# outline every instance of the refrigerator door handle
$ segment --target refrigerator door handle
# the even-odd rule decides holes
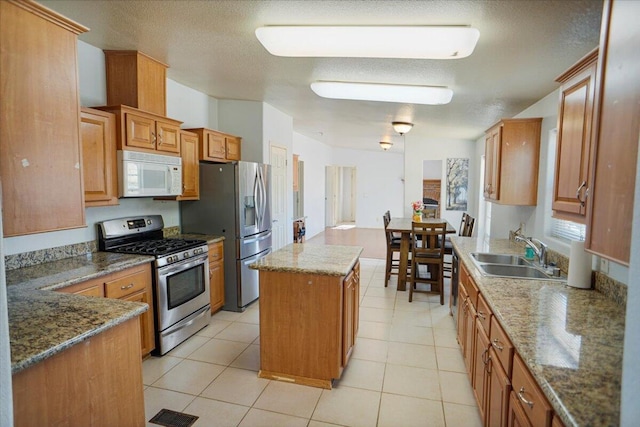
[[[272,236],[272,232],[270,230],[269,232],[259,237],[248,239],[243,240],[243,243],[246,244],[254,243],[262,241],[271,237]]]
[[[259,167],[258,170],[260,185],[261,194],[260,207],[261,214],[260,217],[261,229],[264,229],[264,224],[263,224],[265,216],[266,204],[266,192],[264,178],[261,167]]]
[[[259,224],[261,223],[260,212],[259,205],[260,207],[260,199],[259,201],[260,193],[260,188],[258,171],[256,171],[256,174],[254,178],[254,182],[253,191],[256,220],[258,228],[259,228]]]

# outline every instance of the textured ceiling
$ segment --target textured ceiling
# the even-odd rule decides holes
[[[90,28],[80,39],[98,48],[139,50],[169,65],[168,78],[217,98],[263,101],[293,117],[294,131],[334,146],[379,150],[378,141],[385,139],[394,142],[393,151],[403,151],[403,139],[392,131],[391,120],[413,121],[412,139],[429,138],[477,139],[489,126],[504,117],[512,117],[558,87],[555,78],[598,44],[603,0],[405,1],[170,1],[95,1],[40,1],[45,5]],[[256,39],[254,31],[259,25],[470,25],[480,30],[480,37],[474,53],[467,58],[455,60],[362,59],[338,58],[287,58],[271,56]],[[316,80],[353,81],[422,85],[447,86],[454,91],[452,103],[442,106],[433,106],[323,99],[314,94],[308,85]]]

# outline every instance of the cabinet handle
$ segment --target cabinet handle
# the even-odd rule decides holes
[[[493,347],[498,350],[501,351],[505,348],[497,343],[499,343],[498,339],[494,339],[491,344],[492,346]]]
[[[158,134],[158,144],[161,145],[162,145],[163,141],[163,133],[161,130]]]
[[[156,138],[157,140],[155,132],[151,132],[152,139],[152,143],[155,144],[156,142]]]
[[[578,188],[576,192],[576,197],[582,207],[584,207],[586,198],[586,194],[585,196],[585,200],[582,200],[580,196],[580,192],[585,185],[586,185],[586,181],[583,181]]]
[[[479,311],[477,313],[477,317],[482,319],[485,320],[486,318],[485,314],[483,312]]]
[[[125,290],[130,289],[134,287],[134,285],[135,284],[131,283],[125,286],[121,286],[120,290]]]
[[[530,409],[532,409],[534,405],[534,402],[526,399],[524,396],[525,391],[524,387],[520,387],[522,388],[518,391],[517,396],[521,402],[529,406]]]

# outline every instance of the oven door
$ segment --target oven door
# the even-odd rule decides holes
[[[210,289],[208,269],[208,255],[204,254],[181,262],[156,269],[156,303],[158,323],[158,331],[162,331],[202,308],[210,303]]]

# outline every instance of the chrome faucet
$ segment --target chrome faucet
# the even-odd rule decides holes
[[[535,238],[529,237],[525,237],[521,235],[516,235],[514,240],[523,242],[527,245],[532,248],[539,260],[539,265],[544,268],[548,267],[547,266],[546,256],[547,252],[547,245],[541,241]],[[536,242],[539,246],[539,249],[536,245]]]

